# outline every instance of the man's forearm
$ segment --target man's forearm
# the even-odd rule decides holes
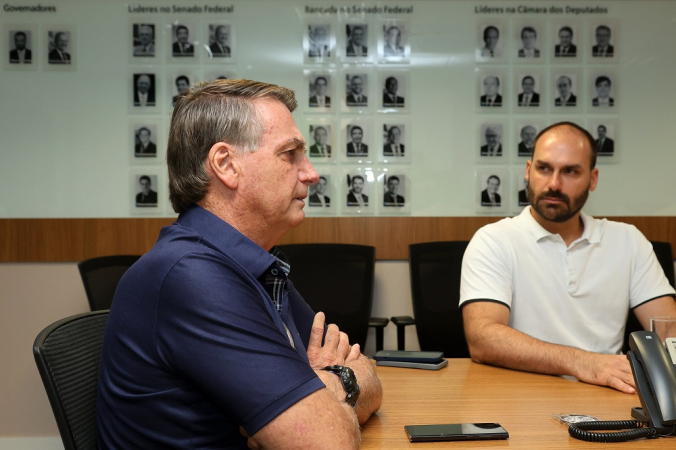
[[[589,355],[589,352],[574,348],[545,342],[530,336],[507,326],[493,323],[483,327],[480,333],[468,338],[468,342],[472,359],[477,362],[526,371],[546,374],[578,376],[577,364]]]
[[[471,357],[475,361],[520,370],[539,373],[559,375],[571,375],[584,382],[613,388],[626,393],[635,393],[635,388],[632,372],[625,355],[620,355],[595,353],[567,346],[545,342],[516,330],[507,325],[508,316],[505,312],[489,304],[483,305],[478,303],[466,306],[463,312],[466,335]]]
[[[379,410],[382,402],[382,387],[375,371],[374,362],[366,357],[363,354],[356,360],[346,363],[354,372],[358,383],[360,387],[360,395],[355,410],[360,424],[364,423],[372,414]]]

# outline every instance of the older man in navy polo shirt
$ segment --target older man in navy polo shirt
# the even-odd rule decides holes
[[[163,228],[155,246],[127,271],[119,285],[108,320],[101,363],[97,409],[98,442],[100,448],[280,448],[359,448],[359,425],[381,406],[382,391],[373,366],[334,324],[325,328],[323,313],[314,314],[287,278],[290,266],[272,246],[289,229],[302,223],[308,186],[316,183],[319,177],[306,157],[306,144],[291,115],[297,104],[292,90],[248,80],[219,80],[200,84],[181,95],[173,112],[167,155],[169,170],[170,200],[179,217],[173,225]]]

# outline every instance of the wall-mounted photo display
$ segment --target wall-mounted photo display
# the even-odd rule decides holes
[[[130,139],[131,147],[130,155],[133,163],[156,163],[164,159],[158,150],[161,146],[160,140],[159,123],[158,119],[135,119],[130,122],[130,130],[132,135]]]
[[[344,53],[342,53],[343,60],[347,62],[371,62],[373,59],[374,47],[371,43],[370,35],[371,36],[369,24],[365,22],[349,22],[345,24],[344,46]]]
[[[133,71],[129,78],[130,80],[129,97],[130,103],[130,112],[135,114],[140,113],[157,113],[159,102],[157,97],[158,89],[158,78],[153,69],[139,68],[138,71]]]
[[[495,117],[486,118],[482,117],[483,120],[478,124],[478,133],[477,145],[475,149],[476,158],[477,162],[494,164],[507,163],[509,159],[507,152],[505,149],[508,136],[506,136],[508,128],[508,123],[506,119],[499,119]]]
[[[371,163],[375,157],[374,152],[374,132],[372,122],[362,119],[348,119],[343,121],[344,139],[344,159],[352,163]]]
[[[46,26],[46,40],[47,48],[45,53],[47,56],[47,63],[46,68],[49,70],[75,70],[77,62],[75,26],[63,25]]]
[[[580,112],[584,101],[585,91],[581,70],[572,68],[566,69],[557,68],[551,71],[551,93],[549,97],[551,99],[550,104],[550,111],[558,113],[563,113],[567,114]]]
[[[380,35],[378,39],[378,58],[380,62],[387,63],[409,63],[411,54],[410,37],[411,33],[410,26],[410,22],[406,20],[385,20],[379,22],[380,30]]]
[[[409,71],[380,71],[379,76],[379,86],[382,93],[382,101],[379,106],[380,112],[406,112],[410,106],[409,85]]]
[[[130,198],[131,210],[133,214],[159,214],[164,213],[165,201],[167,194],[159,169],[150,168],[146,169],[141,169],[137,168],[130,171]]]
[[[554,43],[552,47],[552,58],[550,59],[553,63],[560,64],[574,63],[579,64],[583,53],[582,47],[583,37],[581,30],[578,26],[580,22],[568,18],[564,19],[559,19],[552,21],[550,29],[551,34],[551,38]]]
[[[6,56],[4,66],[5,70],[35,70],[38,66],[40,51],[37,41],[38,37],[37,27],[34,25],[25,25],[9,25],[4,28],[4,47]]]
[[[359,167],[345,168],[343,174],[343,184],[346,189],[343,192],[343,198],[341,210],[343,214],[372,214],[375,209],[375,204],[378,200],[375,184],[376,184],[374,169],[371,167]]]
[[[130,52],[130,63],[141,63],[148,64],[157,61],[160,47],[159,40],[161,36],[160,29],[157,23],[149,19],[141,19],[135,18],[130,24],[130,42],[129,46]]]
[[[306,206],[304,210],[307,215],[335,215],[337,209],[336,204],[340,202],[338,198],[339,189],[336,184],[338,178],[331,169],[324,166],[318,169],[319,180],[316,184],[309,186],[308,195],[306,202]]]
[[[167,87],[168,92],[166,97],[170,112],[174,109],[173,108],[181,93],[194,86],[198,82],[202,80],[194,71],[190,70],[191,65],[186,69],[182,68],[169,71],[168,79],[170,82]]]
[[[511,202],[513,206],[512,210],[517,213],[520,213],[523,208],[529,205],[528,194],[528,183],[525,177],[525,163],[523,167],[515,167],[512,172],[512,189],[510,190]]]
[[[308,150],[307,154],[312,164],[331,162],[336,162],[334,128],[330,120],[326,119],[309,119],[305,121],[307,125],[306,141],[308,146]]]
[[[508,24],[505,20],[497,19],[489,21],[478,21],[476,28],[476,41],[475,58],[476,62],[485,63],[502,63],[506,62],[509,45],[508,44]]]
[[[376,186],[379,186],[379,196],[378,211],[382,214],[410,214],[410,206],[411,202],[410,191],[410,179],[408,171],[400,167],[384,167],[378,171],[376,181]]]
[[[195,40],[198,35],[197,26],[190,22],[180,22],[171,23],[171,35],[169,41],[171,46],[169,55],[171,63],[181,61],[185,62],[194,61],[196,56],[196,49],[197,41]]]
[[[409,120],[398,116],[391,120],[384,120],[380,126],[382,142],[382,151],[379,156],[380,161],[388,163],[410,163],[412,151],[410,133],[411,129]]]
[[[236,43],[235,28],[234,24],[227,22],[217,22],[219,23],[210,22],[206,28],[207,35],[205,40],[208,44],[206,48],[208,56],[207,61],[214,63],[231,63],[236,61]]]
[[[601,19],[588,22],[588,31],[590,35],[589,41],[590,45],[588,62],[595,64],[606,63],[618,63],[620,53],[619,38],[619,25],[618,21],[611,19]]]
[[[546,61],[546,44],[545,23],[541,21],[531,20],[523,20],[512,23],[513,42],[512,47],[512,60],[518,63],[541,64]]]
[[[516,120],[514,120],[513,135],[516,138],[511,140],[510,153],[518,158],[512,158],[513,161],[518,161],[524,164],[526,160],[530,159],[532,155],[535,138],[539,132],[547,126],[546,120],[539,117],[520,117]]]
[[[335,60],[336,46],[336,41],[335,28],[332,23],[324,21],[311,21],[305,23],[305,26],[303,38],[304,60],[307,63],[323,63]]]
[[[618,95],[618,79],[617,72],[609,67],[604,70],[596,69],[591,69],[588,71],[589,83],[589,98],[592,99],[588,103],[588,111],[595,113],[614,113],[617,108]]]
[[[475,199],[477,212],[484,214],[490,214],[497,213],[504,214],[508,209],[510,188],[509,171],[507,168],[482,168],[475,171]]]
[[[507,72],[505,69],[491,68],[484,68],[480,69],[476,69],[477,106],[480,111],[499,113],[505,111],[508,106]]]
[[[588,120],[587,127],[588,130],[596,140],[597,152],[597,162],[601,163],[606,162],[619,162],[618,147],[616,140],[618,134],[618,122],[616,118],[593,118]]]
[[[306,77],[308,84],[308,111],[313,112],[326,112],[331,110],[332,106],[335,101],[332,102],[332,98],[334,90],[333,75],[330,71],[305,71]]]
[[[544,70],[540,68],[530,67],[532,68],[515,71],[513,82],[513,92],[512,101],[514,106],[513,110],[517,113],[536,114],[546,111],[547,94],[547,90],[544,84],[545,79]]]
[[[374,103],[372,97],[369,92],[369,88],[373,79],[368,72],[364,71],[363,68],[355,68],[346,72],[344,81],[343,110],[353,112],[366,111]]]

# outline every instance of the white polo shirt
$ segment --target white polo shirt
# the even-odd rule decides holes
[[[674,293],[653,251],[651,243],[633,225],[597,219],[582,213],[584,228],[583,235],[567,247],[560,235],[550,233],[539,225],[531,215],[530,205],[517,217],[505,219],[483,227],[476,232],[464,254],[460,292],[460,304],[478,300],[489,300],[503,303],[510,308],[509,326],[546,342],[571,346],[594,352],[616,354],[621,352],[624,331],[629,309],[653,299]]]

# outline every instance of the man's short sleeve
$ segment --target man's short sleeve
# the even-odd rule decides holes
[[[513,287],[512,279],[513,267],[513,261],[510,257],[508,248],[502,245],[485,227],[477,231],[470,242],[463,256],[460,292],[460,306],[467,302],[474,300],[493,300],[511,307]]]
[[[629,294],[630,303],[630,307],[634,308],[647,301],[667,295],[674,295],[674,289],[669,283],[659,262],[656,256],[651,243],[646,239],[644,235],[633,226],[630,226],[631,232],[631,240],[632,244],[635,248]]]
[[[160,293],[161,301],[158,306],[156,332],[158,359],[180,377],[186,379],[238,423],[251,435],[299,400],[324,386],[309,365],[290,344],[288,336],[280,330],[276,323],[281,318],[260,285],[246,273],[227,266],[222,260],[205,255],[189,255],[178,262],[166,277]]]

